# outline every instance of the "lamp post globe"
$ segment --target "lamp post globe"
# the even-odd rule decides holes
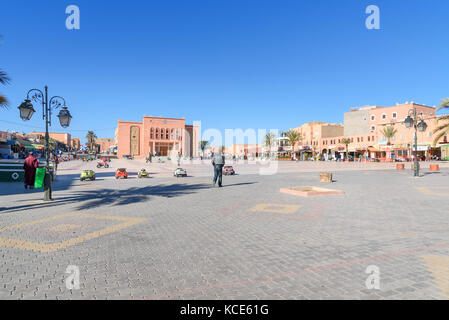
[[[408,129],[412,127],[414,123],[414,121],[410,116],[409,114],[404,121],[404,124],[407,129]]]
[[[21,119],[25,121],[30,120],[35,111],[32,104],[30,100],[26,99],[18,108],[19,110]]]
[[[64,128],[68,127],[70,124],[72,117],[70,114],[70,113],[66,106],[63,106],[58,115],[59,121],[60,121],[60,125]]]
[[[417,126],[419,131],[421,132],[425,132],[427,128],[427,125],[422,119],[418,124]]]

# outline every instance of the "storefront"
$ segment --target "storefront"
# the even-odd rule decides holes
[[[438,146],[440,147],[441,156],[441,160],[444,160],[449,161],[449,144],[445,144],[447,145],[442,145]]]

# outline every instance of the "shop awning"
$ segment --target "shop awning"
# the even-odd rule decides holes
[[[373,147],[368,147],[368,151],[373,152],[381,152],[381,150],[379,150]]]
[[[27,145],[23,147],[26,149],[44,149],[44,146],[42,145],[34,144],[30,144],[32,145]]]
[[[11,145],[9,146],[14,145],[16,144],[15,140],[6,140],[3,142],[0,143],[4,145]]]
[[[15,140],[15,144],[18,145],[23,146],[21,147],[31,146],[32,144],[32,143],[26,140],[18,138],[18,139]]]

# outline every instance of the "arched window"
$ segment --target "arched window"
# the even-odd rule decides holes
[[[156,128],[156,139],[159,139],[159,128]]]
[[[175,133],[174,129],[171,129],[171,135],[170,139],[173,140],[175,140]]]
[[[165,129],[165,137],[168,141],[169,137],[169,129]]]
[[[161,130],[161,139],[164,139],[165,137],[165,130],[163,127]]]
[[[150,139],[154,139],[154,128],[151,128],[150,131]]]

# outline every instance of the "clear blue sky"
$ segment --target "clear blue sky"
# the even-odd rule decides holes
[[[143,115],[185,117],[188,123],[201,119],[204,128],[272,128],[287,129],[309,121],[343,122],[343,113],[351,107],[372,104],[386,106],[409,100],[429,105],[437,105],[441,98],[449,96],[449,0],[387,0],[356,1],[350,0],[269,0],[148,0],[144,1],[68,0],[1,0],[0,5],[0,34],[4,35],[0,48],[0,67],[9,73],[13,83],[0,89],[12,102],[9,110],[0,110],[0,130],[28,131],[44,127],[42,119],[37,113],[30,122],[21,122],[17,108],[28,89],[48,85],[51,95],[63,95],[67,100],[73,119],[69,132],[74,136],[83,138],[88,130],[94,130],[99,137],[113,137],[117,119],[140,121]],[[78,5],[81,11],[81,29],[69,31],[65,27],[65,7],[71,4]],[[380,7],[381,30],[366,30],[365,25],[365,9],[370,3]],[[52,131],[64,131],[55,120]]]

